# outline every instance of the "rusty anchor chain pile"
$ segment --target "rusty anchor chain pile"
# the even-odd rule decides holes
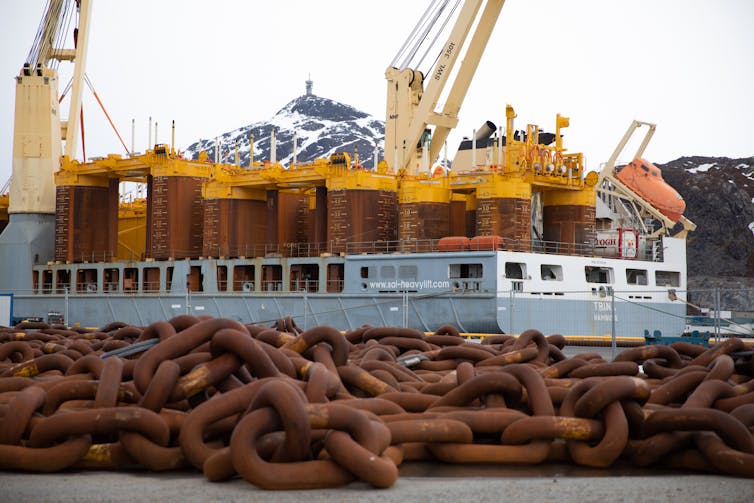
[[[366,326],[344,334],[332,327],[320,326],[301,332],[289,317],[270,327],[242,324],[233,320],[180,316],[141,328],[115,323],[96,331],[37,325],[0,328],[0,469],[39,472],[88,469],[143,469],[162,471],[194,467],[212,482],[238,476],[263,489],[334,488],[358,479],[380,489],[394,485],[403,461],[428,460],[450,463],[536,464],[550,462],[606,468],[620,462],[642,467],[660,466],[754,478],[754,382],[751,362],[737,363],[732,355],[745,349],[741,339],[729,339],[709,349],[684,343],[626,349],[610,362],[591,352],[567,358],[562,354],[565,338],[528,330],[516,338],[504,335],[487,337],[482,344],[467,341],[450,325],[429,336],[413,329]]]

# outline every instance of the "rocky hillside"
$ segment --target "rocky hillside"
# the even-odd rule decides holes
[[[665,164],[658,164],[666,181],[680,193],[687,205],[685,215],[697,225],[697,230],[688,236],[688,270],[690,290],[707,289],[707,292],[695,294],[694,299],[701,304],[712,305],[712,289],[716,287],[727,290],[722,294],[722,308],[737,311],[754,311],[754,158],[734,159],[722,157],[696,157],[683,157]]]

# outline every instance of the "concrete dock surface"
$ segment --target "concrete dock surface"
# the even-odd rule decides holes
[[[754,481],[741,478],[673,471],[654,473],[648,470],[601,470],[583,469],[568,465],[549,465],[538,467],[462,466],[433,463],[406,463],[401,467],[399,479],[392,488],[380,490],[358,481],[341,488],[293,491],[263,491],[239,478],[219,483],[208,482],[198,471],[182,471],[166,473],[138,472],[72,471],[54,474],[0,473],[0,500],[7,502],[90,502],[94,503],[151,501],[156,502],[240,502],[261,501],[318,503],[323,502],[356,501],[360,503],[421,502],[494,502],[505,501],[577,503],[644,502],[750,502],[754,500]]]

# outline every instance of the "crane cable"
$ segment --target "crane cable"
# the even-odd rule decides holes
[[[12,178],[12,174],[0,189],[0,195],[3,195],[9,191],[10,185],[12,182],[13,176]]]
[[[49,60],[54,59],[53,56],[57,49],[63,46],[64,39],[68,32],[75,10],[70,8],[71,0],[48,0],[45,10],[45,14],[39,26],[33,43],[25,62],[32,69],[40,65],[47,67]],[[48,68],[57,69],[60,61],[56,59]]]
[[[442,50],[438,51],[429,67],[422,69],[425,61],[431,52],[436,49],[438,40],[447,30],[448,25],[454,17],[462,0],[433,0],[425,12],[421,17],[392,61],[390,66],[402,70],[408,68],[420,70],[423,74],[427,74],[436,64],[442,54]],[[424,48],[423,54],[417,58],[417,54]]]
[[[113,130],[117,136],[127,154],[131,156],[131,153],[124,142],[120,134],[107,111],[104,106],[92,84],[87,74],[85,72],[84,77],[85,82],[93,94],[93,95],[100,106],[107,119]]]
[[[436,24],[439,18],[451,0],[433,0],[425,12],[421,17],[399,51],[396,55],[391,65],[400,69],[404,69],[410,66],[416,54],[427,38],[428,34]],[[397,64],[401,58],[400,64]]]
[[[405,52],[412,41],[416,35],[420,27],[423,23],[425,18],[428,16],[432,9],[434,4],[437,0],[433,0],[425,12],[414,27],[409,35],[406,39],[403,44],[394,57],[390,65],[391,67],[395,67],[401,69],[405,68],[405,62],[398,66],[398,61]]]
[[[87,74],[85,72],[84,77],[85,82],[89,88],[99,105],[112,128],[122,145],[128,155],[131,155],[131,153],[125,144],[118,130],[93,86]],[[59,103],[61,103],[72,86],[72,77],[68,82],[63,92],[59,98]],[[83,141],[83,104],[82,106],[81,116],[82,124],[82,143]]]
[[[69,32],[71,23],[77,9],[70,9],[70,1],[66,1],[64,4],[63,16],[58,25],[55,38],[55,43],[53,47],[51,47],[50,54],[50,58],[53,59],[52,67],[56,69],[59,65],[60,60],[54,57],[64,45],[65,39]],[[75,36],[74,38],[74,44],[75,42]]]
[[[460,4],[460,0],[456,0],[456,2],[453,6],[449,14],[445,16],[441,27],[437,30],[431,43],[427,45],[427,49],[419,60],[416,66],[419,67],[421,66],[431,50],[436,47],[437,41],[440,36],[445,30],[447,25],[450,21],[454,14]],[[430,68],[434,68],[442,53],[442,51],[437,53],[430,67]]]

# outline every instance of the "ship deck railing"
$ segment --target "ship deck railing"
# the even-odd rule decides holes
[[[339,242],[333,241],[318,243],[305,242],[301,243],[265,244],[229,247],[212,255],[186,251],[176,251],[168,256],[167,260],[200,259],[235,259],[284,257],[289,258],[304,258],[360,254],[436,253],[443,252],[503,251],[537,253],[556,255],[610,258],[623,258],[658,262],[662,261],[662,246],[653,246],[653,242],[662,238],[647,239],[646,246],[642,249],[636,249],[636,257],[622,257],[619,250],[596,246],[596,240],[590,240],[582,243],[549,241],[534,239],[496,238],[477,243],[471,240],[466,244],[444,242],[440,239],[427,239],[360,241]],[[127,261],[135,261],[134,257],[127,259],[120,259],[104,253],[78,257],[72,263],[91,263]],[[142,261],[163,260],[144,254],[140,257]]]

